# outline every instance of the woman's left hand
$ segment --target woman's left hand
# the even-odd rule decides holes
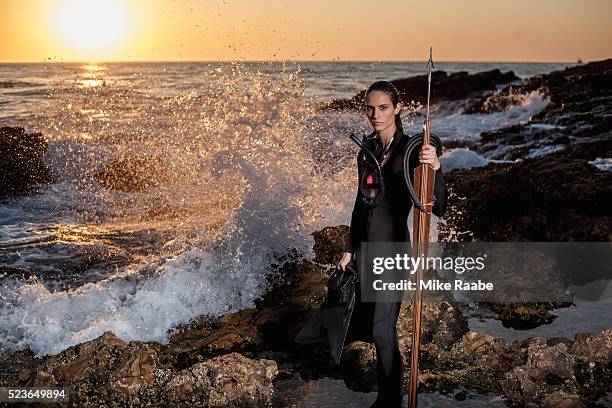
[[[428,164],[434,170],[438,170],[441,166],[435,147],[431,145],[423,145],[419,153],[419,160],[421,163]]]

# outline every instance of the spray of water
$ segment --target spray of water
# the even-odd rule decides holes
[[[340,167],[330,173],[318,153],[335,148],[333,132],[315,118],[315,107],[304,98],[298,67],[272,76],[253,65],[234,63],[189,69],[181,65],[163,78],[147,78],[147,72],[107,74],[113,67],[85,66],[70,83],[58,82],[46,100],[53,108],[39,114],[32,126],[45,132],[50,144],[45,160],[61,181],[24,202],[31,213],[53,214],[59,225],[44,228],[49,239],[58,244],[60,230],[72,230],[71,248],[84,248],[110,235],[147,230],[164,237],[164,241],[149,243],[159,247],[119,268],[109,262],[96,270],[97,278],[84,279],[77,270],[76,283],[66,290],[50,290],[49,276],[19,285],[4,285],[0,290],[3,301],[0,311],[0,348],[7,350],[29,347],[38,354],[53,353],[111,330],[126,340],[167,340],[168,329],[202,314],[220,314],[247,306],[265,289],[268,265],[291,248],[307,254],[311,245],[310,232],[332,221],[335,189],[329,185],[343,185],[346,174]],[[35,259],[51,255],[35,245],[28,246],[20,266],[34,268]],[[66,251],[58,250],[57,257],[66,256]],[[62,279],[61,267],[56,278]]]

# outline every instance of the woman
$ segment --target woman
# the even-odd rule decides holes
[[[353,208],[349,235],[338,267],[344,270],[347,264],[353,259],[358,260],[361,242],[411,242],[408,226],[408,216],[412,206],[403,171],[403,159],[408,136],[404,135],[400,117],[401,106],[399,93],[394,85],[386,81],[372,83],[365,94],[365,107],[367,116],[375,131],[363,141],[382,164],[384,194],[375,207],[365,205],[358,194]],[[358,298],[349,329],[349,341],[359,338],[374,342],[377,356],[378,386],[378,395],[373,407],[401,407],[402,399],[402,361],[398,345],[396,324],[402,300],[391,302],[361,302],[358,291]],[[429,165],[436,171],[434,193],[435,199],[432,211],[436,216],[441,216],[446,207],[446,192],[439,159],[435,148],[430,145],[423,145],[418,154],[418,159],[410,160],[410,175],[419,162]],[[358,160],[358,174],[362,175],[361,160]]]

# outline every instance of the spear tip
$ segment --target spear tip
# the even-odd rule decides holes
[[[435,69],[432,56],[432,46],[430,46],[430,56],[427,64],[427,68],[431,70]]]

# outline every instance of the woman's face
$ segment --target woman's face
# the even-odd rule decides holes
[[[365,102],[365,107],[367,116],[375,130],[375,131],[380,132],[390,127],[395,125],[395,116],[400,110],[399,103],[395,108],[393,105],[390,97],[387,93],[380,91],[373,91],[368,93]]]

